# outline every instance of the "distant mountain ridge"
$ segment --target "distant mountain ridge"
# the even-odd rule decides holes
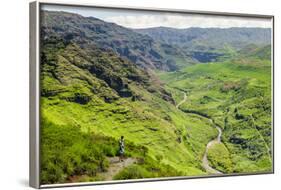
[[[184,29],[180,29],[164,27],[154,27],[156,28],[138,29],[134,30],[140,33],[149,35],[154,39],[166,42],[166,43],[171,44],[177,45],[181,47],[191,47],[200,50],[204,50],[204,48],[208,48],[208,50],[212,50],[222,48],[226,45],[229,45],[236,49],[240,49],[246,45],[252,44],[261,45],[267,45],[271,43],[271,28],[243,28],[239,27],[227,28],[201,28],[193,27]]]
[[[43,11],[42,13],[43,21],[41,26],[42,34],[46,39],[49,36],[57,36],[66,40],[79,44],[82,48],[86,47],[91,49],[91,46],[97,46],[100,48],[107,50],[111,50],[115,52],[119,55],[128,59],[134,63],[146,69],[175,70],[177,69],[174,58],[174,55],[185,57],[179,48],[170,46],[170,45],[158,42],[148,35],[143,35],[132,30],[113,23],[109,23],[93,17],[84,17],[74,13],[50,11]]]
[[[271,44],[271,29],[267,28],[194,28],[178,29],[174,28],[160,27],[141,29],[130,29],[116,24],[103,21],[93,17],[84,17],[78,14],[65,12],[47,11],[42,12],[43,21],[41,27],[42,34],[46,39],[49,36],[56,36],[67,41],[71,41],[83,48],[95,48],[96,46],[101,49],[113,51],[118,55],[129,60],[142,68],[149,70],[174,71],[189,65],[194,64],[199,62],[203,63],[217,61],[230,58],[236,55],[240,51],[251,45],[262,47]]]

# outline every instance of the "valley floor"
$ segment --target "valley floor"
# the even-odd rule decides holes
[[[217,129],[219,133],[218,137],[207,144],[207,148],[203,157],[203,167],[209,173],[237,173],[260,172],[271,171],[272,161],[269,148],[271,141],[271,97],[271,84],[270,65],[265,60],[263,65],[232,63],[216,63],[200,64],[193,66],[189,66],[179,71],[172,73],[160,73],[159,75],[162,80],[166,81],[166,88],[171,92],[178,103],[177,108],[188,114],[197,114],[210,120]],[[255,119],[251,120],[253,115],[255,115]]]

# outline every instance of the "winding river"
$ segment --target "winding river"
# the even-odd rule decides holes
[[[215,125],[215,127],[218,131],[218,136],[214,139],[208,142],[202,161],[202,165],[207,172],[211,174],[221,174],[223,173],[213,168],[209,165],[209,162],[207,156],[209,148],[213,146],[213,145],[217,143],[221,143],[221,138],[222,132],[221,128],[216,125],[214,123],[212,119],[209,119],[210,122],[214,125]]]
[[[212,140],[207,143],[203,158],[202,159],[202,165],[207,172],[207,173],[212,174],[223,174],[222,172],[215,169],[210,166],[209,163],[207,155],[208,155],[208,151],[214,144],[221,143],[222,130],[219,126],[215,125],[215,124],[212,119],[205,117],[201,115],[199,116],[202,117],[207,118],[212,125],[214,125],[218,132],[218,134],[216,138]],[[177,110],[178,109],[180,105],[187,101],[187,94],[184,92],[183,91],[184,96],[183,100],[176,105]]]

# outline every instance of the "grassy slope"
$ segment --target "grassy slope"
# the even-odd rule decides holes
[[[53,128],[58,127],[65,127],[65,131],[71,127],[78,128],[80,132],[91,137],[92,134],[100,135],[105,138],[112,138],[112,141],[106,145],[110,150],[108,155],[108,148],[104,147],[99,150],[103,156],[100,160],[104,160],[105,156],[115,156],[114,149],[116,150],[117,140],[121,135],[125,136],[127,146],[130,145],[135,148],[127,151],[127,156],[143,156],[138,149],[145,147],[146,152],[144,158],[147,161],[145,167],[150,175],[148,176],[154,176],[162,177],[166,175],[196,175],[205,174],[201,166],[201,161],[207,142],[217,134],[216,130],[211,126],[207,120],[193,115],[189,115],[177,110],[171,102],[165,100],[157,93],[157,89],[151,89],[133,81],[128,81],[129,89],[139,98],[133,101],[132,97],[120,97],[117,91],[113,89],[102,80],[85,68],[92,64],[120,64],[114,55],[110,55],[105,53],[98,59],[91,60],[87,58],[88,54],[78,47],[72,44],[66,45],[62,43],[54,46],[52,43],[48,44],[43,48],[44,52],[42,68],[42,88],[41,109],[42,119],[48,121]],[[43,170],[44,175],[48,177],[48,164],[52,165],[57,162],[57,157],[60,156],[55,148],[51,148],[48,143],[50,138],[57,140],[62,148],[57,151],[65,152],[72,151],[72,145],[62,146],[67,141],[63,136],[68,135],[60,132],[53,132],[59,137],[55,139],[47,129],[48,125],[43,123],[42,126],[42,131],[46,140],[42,142],[42,147],[46,146],[45,150],[53,153],[51,157],[43,158],[43,165],[46,164],[45,170]],[[77,165],[76,161],[70,161],[71,170],[66,170],[62,168],[68,168],[69,163],[61,161],[56,169],[59,177],[55,177],[51,180],[45,179],[44,183],[65,182],[71,175],[90,175],[84,180],[103,180],[95,178],[96,173],[89,172],[90,168],[84,168],[84,170],[77,172]],[[78,143],[87,150],[86,142],[77,137],[72,140]],[[115,72],[120,73],[120,68],[113,67],[110,75],[115,76]],[[96,172],[100,172],[106,170],[107,164],[103,167],[98,167]],[[78,151],[78,160],[81,160],[82,153]],[[152,170],[158,167],[160,168],[158,173]],[[125,73],[123,77],[126,75],[126,71],[121,71]],[[110,102],[105,100],[110,98]],[[87,163],[90,161],[82,160]]]
[[[201,113],[210,117],[223,128],[223,141],[225,146],[216,146],[211,149],[209,157],[211,164],[225,172],[267,171],[271,166],[270,154],[271,140],[270,134],[271,130],[270,81],[270,62],[256,57],[245,57],[230,63],[214,63],[194,65],[173,73],[158,73],[162,80],[167,81],[166,89],[170,91],[177,103],[182,100],[184,91],[188,94],[188,101],[180,106],[181,111],[177,109],[157,81],[149,81],[149,76],[145,72],[138,69],[111,52],[95,52],[94,46],[90,51],[84,50],[73,44],[66,44],[55,39],[56,44],[50,43],[43,47],[42,62],[42,89],[41,110],[43,122],[42,127],[43,140],[42,144],[44,152],[49,152],[42,160],[43,168],[42,175],[45,183],[66,182],[72,175],[88,175],[83,181],[104,180],[97,178],[96,174],[105,170],[108,166],[105,157],[116,155],[118,137],[125,135],[127,156],[143,158],[144,162],[125,169],[114,178],[120,179],[182,175],[200,175],[205,173],[201,165],[201,160],[204,153],[206,144],[218,134],[207,119],[189,112]],[[223,150],[224,159],[217,158]],[[93,148],[92,144],[104,145]],[[69,153],[68,160],[62,156]],[[74,143],[68,143],[71,136]],[[85,163],[81,169],[79,166],[81,162]],[[56,174],[49,179],[50,173]]]
[[[166,73],[159,74],[160,78],[167,82],[167,89],[174,93],[175,99],[180,99],[181,91],[187,92],[188,98],[186,102],[180,106],[183,111],[201,113],[213,118],[215,122],[223,129],[223,142],[227,148],[217,147],[217,146],[210,150],[213,158],[212,165],[217,166],[220,158],[217,149],[223,149],[226,155],[230,154],[232,164],[227,164],[232,167],[221,167],[222,171],[227,172],[243,172],[266,171],[271,170],[271,157],[270,153],[271,141],[271,83],[271,69],[269,60],[261,60],[253,57],[249,59],[244,58],[233,62],[218,63],[200,64],[188,67],[180,71],[168,74]]]

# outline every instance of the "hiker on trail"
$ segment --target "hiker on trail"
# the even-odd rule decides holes
[[[119,161],[123,161],[124,157],[125,149],[124,140],[124,136],[121,136],[120,140],[119,141]]]

